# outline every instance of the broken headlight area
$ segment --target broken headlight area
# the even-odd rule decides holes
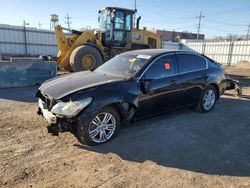
[[[86,98],[86,99],[75,101],[63,102],[59,102],[54,106],[53,107],[51,111],[54,114],[60,117],[64,117],[70,118],[74,117],[85,108],[92,102],[92,98]]]

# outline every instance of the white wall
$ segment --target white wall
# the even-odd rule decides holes
[[[250,40],[246,41],[221,41],[217,42],[199,41],[195,41],[183,40],[182,43],[183,44],[182,49],[185,50],[193,50],[198,52],[204,54],[220,63],[225,64],[231,65],[235,64],[240,61],[250,61]]]

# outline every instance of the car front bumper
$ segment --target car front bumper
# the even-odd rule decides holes
[[[57,122],[57,117],[47,109],[44,108],[44,102],[40,99],[38,99],[38,105],[39,105],[38,109],[38,113],[39,115],[43,115],[46,120],[47,120],[49,124],[56,124]]]
[[[67,131],[71,132],[74,132],[76,127],[74,125],[76,121],[76,119],[74,118],[70,118],[70,119],[63,117],[58,117],[51,112],[47,109],[44,108],[44,102],[40,99],[39,98],[38,103],[39,105],[37,113],[45,118],[49,124],[47,127],[48,133],[50,133],[54,136],[59,136],[60,131],[61,132],[65,132]]]

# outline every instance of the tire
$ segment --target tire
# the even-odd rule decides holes
[[[207,86],[202,93],[198,103],[197,108],[196,106],[197,111],[205,113],[210,111],[214,108],[216,101],[217,92],[215,88],[212,86]]]
[[[101,55],[99,51],[96,48],[89,45],[85,45],[75,48],[70,56],[70,65],[73,71],[75,72],[87,70],[93,70],[103,64],[103,60]]]
[[[65,71],[74,72],[71,67],[70,64],[67,64],[64,69]]]
[[[88,118],[83,122],[78,122],[77,125],[77,137],[79,141],[83,144],[90,145],[90,146],[104,143],[109,141],[113,139],[117,134],[119,130],[120,126],[120,117],[118,113],[114,108],[110,107],[105,107],[90,117]],[[98,116],[101,121],[99,121],[99,122],[103,121],[102,117],[109,117],[108,115],[112,116],[109,121],[105,124],[103,125],[108,125],[115,124],[115,128],[113,125],[113,130],[112,128],[113,133],[109,132],[109,130],[104,127],[100,127],[100,125],[95,125],[99,123],[97,122],[98,118],[97,118]],[[105,131],[106,139],[101,139],[101,135],[104,135],[102,131],[104,130]],[[94,137],[95,133],[97,135]],[[106,116],[104,115],[109,114]],[[92,136],[91,134],[92,131]]]

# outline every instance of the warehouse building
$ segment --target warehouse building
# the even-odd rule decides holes
[[[162,36],[162,40],[164,41],[168,41],[177,42],[179,38],[180,39],[197,39],[197,35],[196,33],[186,32],[169,31],[165,30],[153,30],[153,32]],[[199,34],[199,40],[203,40],[205,39],[205,35],[203,34]]]
[[[40,29],[29,27],[19,26],[15,26],[3,24],[0,24],[0,55],[25,55],[25,56],[29,55],[33,56],[40,55],[51,55],[56,56],[58,51],[56,43],[55,32],[48,30]]]

